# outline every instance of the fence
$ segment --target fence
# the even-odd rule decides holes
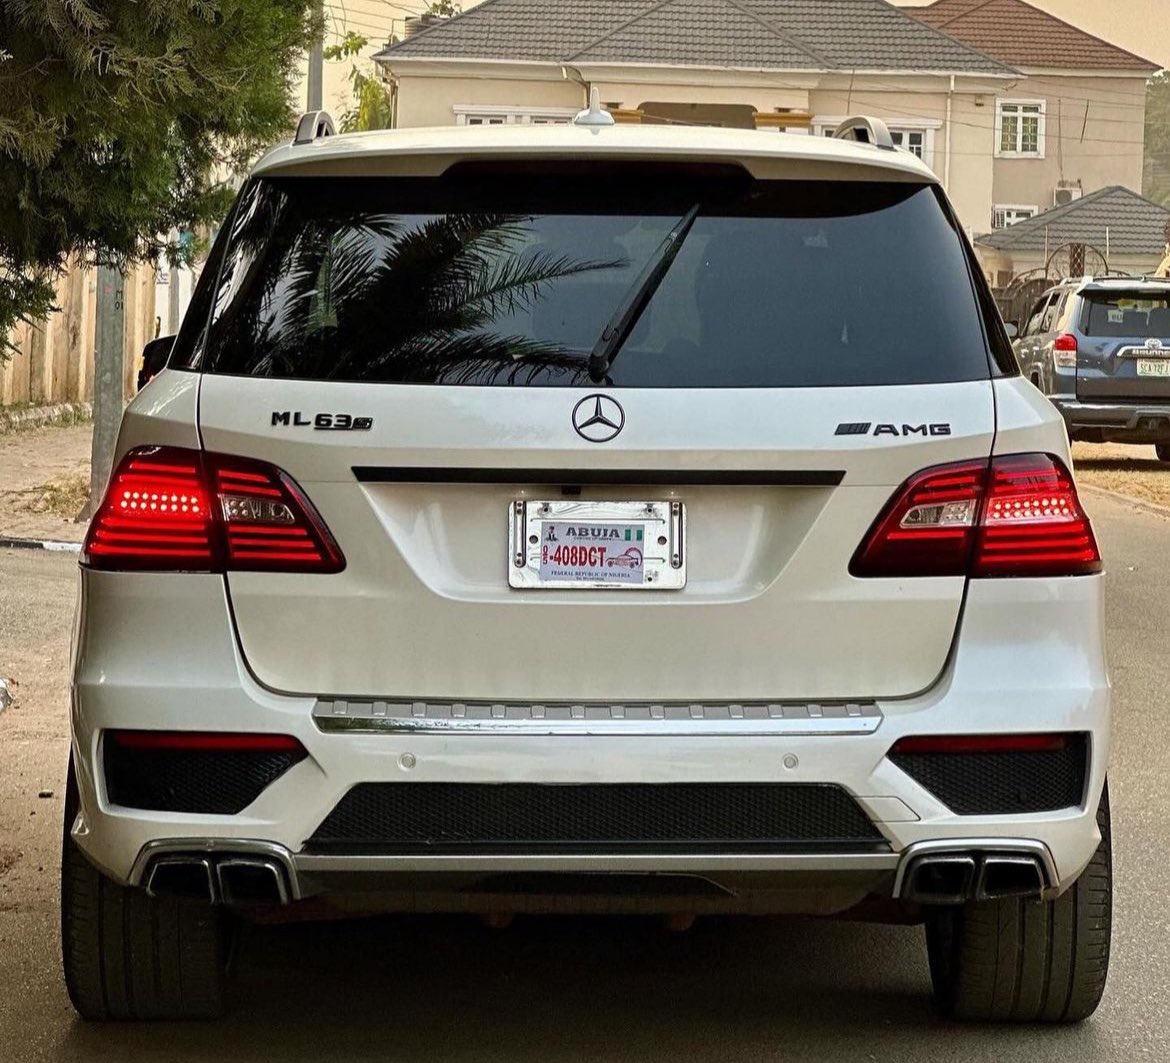
[[[45,321],[17,326],[10,338],[18,349],[0,364],[0,407],[24,404],[41,405],[92,400],[93,394],[97,269],[76,262],[61,278],[57,287],[57,311]],[[154,270],[148,266],[136,266],[126,275],[124,313],[123,391],[126,399],[134,393],[138,365],[144,344],[156,334]]]

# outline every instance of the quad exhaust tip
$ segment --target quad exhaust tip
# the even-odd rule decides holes
[[[1007,898],[1040,898],[1048,884],[1045,871],[1038,856],[1027,853],[971,853],[956,852],[926,854],[912,859],[902,879],[900,899],[909,903],[932,906],[965,904],[969,901],[989,901]]]
[[[987,856],[981,864],[974,899],[982,901],[1013,897],[1040,897],[1046,885],[1044,872],[1037,858],[1027,854],[1009,855],[996,855]]]
[[[284,867],[276,860],[257,856],[239,855],[220,856],[175,854],[157,857],[151,865],[144,882],[147,893],[154,897],[167,896],[199,900],[215,904],[240,905],[289,903],[290,895]]]

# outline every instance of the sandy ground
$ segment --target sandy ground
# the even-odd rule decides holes
[[[1158,462],[1153,446],[1134,446],[1118,444],[1098,444],[1078,443],[1072,446],[1078,482],[1129,496],[1148,503],[1170,506],[1170,463]]]
[[[55,874],[59,855],[57,833],[62,811],[62,788],[67,760],[69,639],[77,588],[76,560],[47,552],[0,549],[0,553],[20,562],[20,577],[12,567],[0,570],[0,674],[12,684],[13,702],[0,716],[0,907],[1,912],[51,906],[56,889]]]
[[[80,542],[84,536],[85,525],[73,522],[74,513],[64,516],[50,511],[50,493],[80,476],[88,476],[92,428],[90,423],[65,427],[51,427],[0,433],[0,536]]]

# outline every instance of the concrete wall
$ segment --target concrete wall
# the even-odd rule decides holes
[[[1141,192],[1142,186],[1145,98],[1144,78],[1048,77],[1028,77],[1001,94],[1006,99],[1042,99],[1046,101],[1046,141],[1043,159],[996,158],[994,166],[994,202],[998,205],[1035,205],[1042,211],[1053,206],[1053,192],[1061,180],[1080,181],[1086,193],[1117,184]]]
[[[0,363],[0,406],[20,404],[42,405],[92,400],[93,388],[97,271],[89,267],[73,266],[58,281],[56,299],[59,310],[42,323],[18,325],[9,338],[19,350]],[[153,267],[139,266],[125,278],[123,388],[126,399],[134,393],[142,348],[155,334],[155,288]]]
[[[413,76],[402,78],[398,91],[398,127],[450,126],[456,122],[454,106],[464,104],[476,104],[490,106],[523,106],[561,108],[581,108],[584,104],[584,91],[579,84],[562,79],[550,80],[469,79],[438,76]]]

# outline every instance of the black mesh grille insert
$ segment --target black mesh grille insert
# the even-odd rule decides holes
[[[1052,811],[1080,804],[1083,798],[1087,761],[1087,743],[1084,735],[1074,735],[1063,748],[1048,750],[959,753],[938,752],[890,753],[890,760],[956,813],[963,815],[986,815]]]
[[[235,815],[251,804],[267,786],[305,756],[304,751],[243,751],[171,750],[127,748],[110,739],[103,742],[106,785],[110,803],[127,807],[160,811]]]
[[[585,785],[365,783],[351,789],[308,841],[309,851],[375,851],[387,853],[580,850],[592,853],[636,849],[763,851],[778,849],[857,848],[867,851],[887,848],[882,836],[850,796],[837,786],[792,784],[589,784]]]

